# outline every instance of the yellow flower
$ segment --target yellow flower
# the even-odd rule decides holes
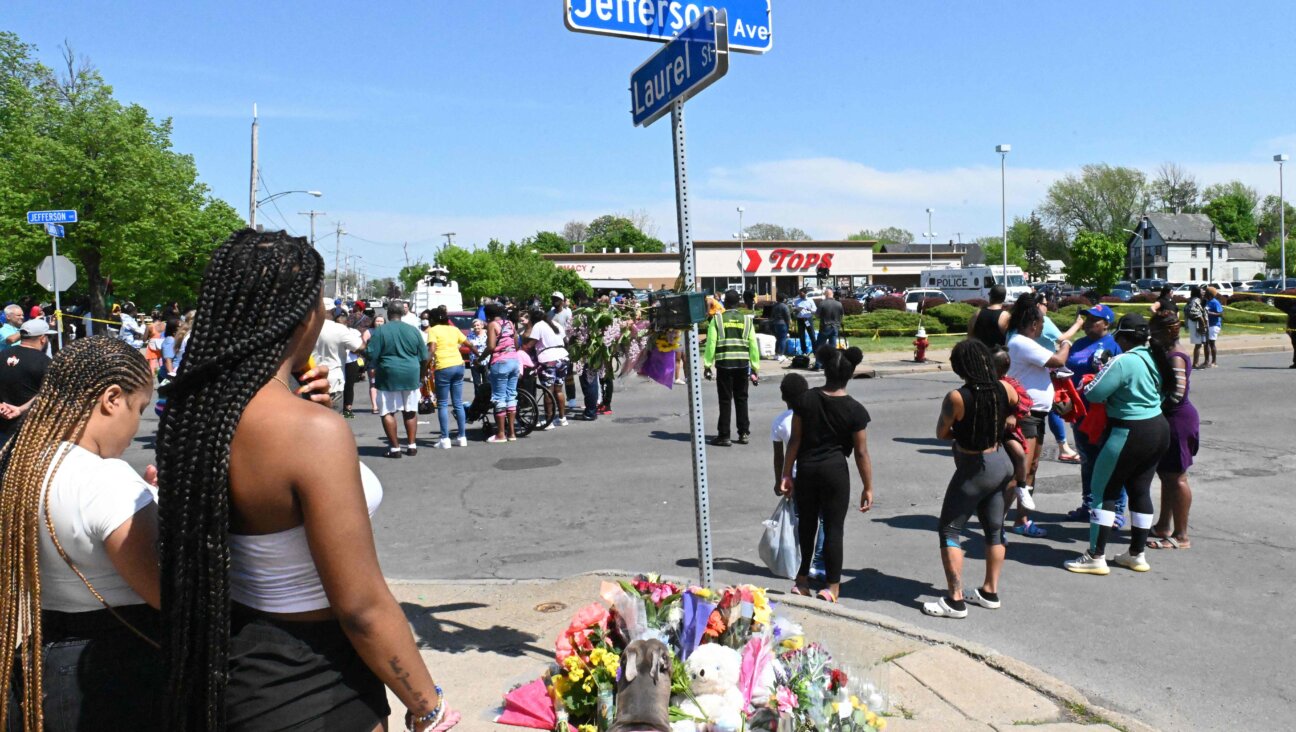
[[[691,593],[702,599],[710,599],[714,593],[710,589],[698,587],[700,588],[692,588]]]
[[[790,650],[799,650],[803,648],[805,644],[804,636],[794,636],[784,640],[781,644],[783,648]]]
[[[565,675],[552,676],[552,683],[554,691],[561,697],[566,695],[570,689],[571,684]]]
[[[853,708],[858,709],[861,707],[861,701],[857,695],[852,695],[848,698]]]
[[[593,693],[595,689],[594,684],[592,678],[586,678],[582,686],[582,687],[586,693]]]
[[[884,731],[887,726],[887,720],[882,718],[877,718],[874,727],[880,732]]]
[[[578,727],[579,732],[597,732],[597,726],[590,724],[583,724]]]
[[[619,656],[610,653],[605,655],[603,665],[610,675],[615,677],[619,668]]]
[[[753,614],[753,622],[763,625],[767,625],[771,622],[772,612],[767,606],[763,608],[758,605],[756,605]]]
[[[606,650],[602,648],[595,648],[590,655],[590,664],[593,666],[598,666],[604,664],[604,659],[607,654]]]
[[[564,661],[565,667],[569,670],[580,668],[582,664],[580,660],[577,656],[573,655],[567,657]]]
[[[875,724],[878,720],[877,715],[871,711],[867,711],[865,716],[865,720],[867,724],[871,726]]]

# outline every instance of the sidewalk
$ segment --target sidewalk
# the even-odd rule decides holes
[[[948,371],[951,349],[958,339],[947,336],[940,336],[932,339],[932,343],[941,347],[929,349],[926,354],[927,362],[920,363],[913,361],[913,349],[902,351],[865,352],[863,360],[856,370],[855,378],[873,378],[920,373]],[[1225,335],[1218,342],[1217,351],[1220,358],[1259,353],[1290,352],[1292,347],[1289,338],[1282,334],[1251,334]],[[772,362],[762,362],[762,369],[770,369],[769,376],[780,379],[784,372],[794,370],[789,365],[780,366]],[[1181,345],[1191,355],[1191,347],[1185,339]]]
[[[770,594],[787,615],[804,626],[808,638],[820,638],[837,659],[856,669],[866,669],[888,689],[892,700],[887,729],[891,732],[962,731],[1004,732],[1025,725],[1041,732],[1146,732],[1153,728],[1092,705],[1077,690],[1022,662],[944,634],[932,633],[877,614],[855,611],[808,598]],[[597,601],[601,580],[629,576],[616,571],[551,580],[521,581],[390,581],[390,587],[411,621],[424,658],[451,704],[463,713],[460,731],[519,729],[493,724],[505,691],[536,678],[553,658],[553,642],[579,608]],[[395,721],[403,718],[404,708],[389,694]]]

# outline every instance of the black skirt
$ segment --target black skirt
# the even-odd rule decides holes
[[[227,727],[230,732],[266,732],[289,730],[296,732],[370,732],[390,716],[385,686],[364,663],[337,622],[290,622],[269,618],[235,604],[232,612],[228,686],[226,694]]]

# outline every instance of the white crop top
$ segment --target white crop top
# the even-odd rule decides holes
[[[308,543],[304,526],[298,526],[285,531],[262,535],[243,535],[233,534],[229,536],[231,566],[230,575],[232,600],[253,609],[273,613],[299,613],[329,608],[330,604],[317,571]],[[361,462],[360,469],[364,493],[369,515],[373,516],[382,502],[383,493],[380,479]]]

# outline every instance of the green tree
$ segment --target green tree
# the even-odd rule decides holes
[[[637,227],[632,220],[623,216],[606,215],[592,220],[585,231],[585,241],[587,248],[595,250],[603,248],[613,251],[618,248],[623,252],[627,252],[632,248],[637,252],[664,252],[664,245],[660,240],[650,237]]]
[[[1257,225],[1253,203],[1243,194],[1235,192],[1222,195],[1211,200],[1203,209],[1217,228],[1219,235],[1231,242],[1249,242],[1255,239],[1257,232]]]
[[[1290,239],[1296,226],[1296,207],[1283,200],[1283,206],[1285,213],[1285,221],[1280,222],[1279,211],[1279,196],[1266,196],[1260,207],[1260,214],[1257,224],[1258,228],[1257,241],[1266,245],[1271,241],[1276,241],[1279,236],[1281,224],[1285,224],[1286,233]]]
[[[808,241],[812,238],[802,229],[794,227],[784,227],[779,225],[767,223],[757,223],[744,228],[746,236],[750,240],[773,241]]]
[[[1281,269],[1282,252],[1277,236],[1264,247],[1265,257],[1265,264],[1268,269],[1276,271]],[[1296,276],[1296,237],[1289,236],[1287,240],[1286,254],[1287,266],[1286,277]]]
[[[1254,211],[1260,204],[1259,194],[1252,188],[1237,180],[1233,180],[1226,183],[1214,184],[1203,190],[1201,198],[1203,202],[1208,203],[1216,199],[1231,195],[1238,196],[1246,201],[1248,209]]]
[[[555,232],[541,231],[534,236],[523,240],[522,244],[530,247],[541,253],[571,253],[571,242]]]
[[[428,264],[421,259],[416,259],[413,263],[401,268],[396,278],[401,288],[401,292],[403,296],[408,297],[416,290],[418,285],[428,273]]]
[[[437,255],[436,262],[450,271],[452,279],[458,282],[466,303],[477,303],[482,298],[504,294],[516,299],[525,299],[536,295],[547,301],[549,294],[559,290],[570,296],[591,291],[587,283],[573,271],[560,268],[537,252],[528,242],[504,244],[494,239],[485,248],[469,250],[454,246],[443,248]]]
[[[875,231],[866,229],[847,236],[847,241],[875,241],[873,248],[875,252],[880,252],[883,247],[896,244],[905,245],[911,244],[914,240],[913,233],[905,229],[897,227],[885,227]]]
[[[1089,231],[1080,231],[1076,235],[1071,247],[1071,260],[1064,269],[1068,281],[1075,284],[1092,286],[1099,294],[1109,294],[1112,287],[1120,278],[1125,269],[1126,249],[1122,241],[1099,232]]]
[[[30,59],[32,51],[12,34],[0,34],[0,191],[0,237],[7,242],[0,255],[6,295],[35,292],[34,267],[48,252],[48,241],[37,227],[25,225],[25,210],[69,207],[78,211],[80,223],[69,226],[59,251],[75,263],[96,316],[104,317],[110,280],[118,295],[146,303],[176,300],[193,303],[200,277],[211,251],[243,222],[229,205],[213,199],[198,178],[192,157],[172,150],[170,119],[155,121],[142,106],[120,104],[97,71],[86,63],[78,64],[71,50],[65,48],[63,69],[58,73]]]
[[[1002,266],[1004,262],[1004,253],[1001,236],[987,236],[976,239],[971,246],[980,250],[979,256],[973,253],[973,259],[980,259],[982,263],[992,266]],[[1007,265],[1021,267],[1023,271],[1027,271],[1028,263],[1026,250],[1019,241],[1015,240],[1010,229],[1008,244]]]
[[[1118,238],[1124,228],[1129,228],[1136,215],[1147,209],[1149,202],[1148,187],[1145,175],[1136,169],[1099,164],[1084,165],[1079,176],[1070,173],[1050,186],[1040,212],[1059,229],[1075,231],[1087,230]]]
[[[1194,176],[1176,164],[1168,162],[1159,167],[1157,176],[1150,186],[1150,195],[1153,202],[1154,209],[1162,213],[1197,213],[1200,209],[1198,185]]]

